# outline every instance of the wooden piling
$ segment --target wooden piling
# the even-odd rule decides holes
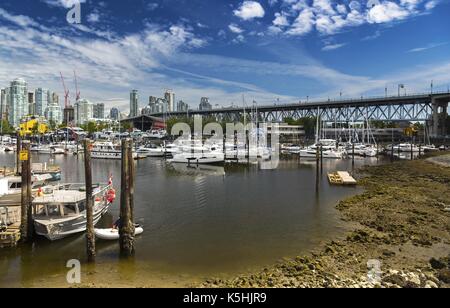
[[[20,175],[20,167],[21,163],[20,158],[20,151],[22,147],[21,144],[21,137],[19,132],[18,131],[16,138],[16,175]]]
[[[119,242],[120,246],[120,252],[122,256],[127,257],[134,255],[134,222],[132,221],[133,217],[133,206],[131,203],[133,200],[132,193],[134,189],[134,178],[132,177],[133,169],[131,165],[134,163],[132,156],[132,140],[128,138],[122,140],[122,159],[121,182],[120,218],[119,232],[120,236]]]
[[[247,154],[246,152],[247,158],[247,164],[250,164],[250,147],[249,132],[247,128],[246,130],[246,150]]]
[[[320,149],[320,168],[322,174],[323,171],[323,147],[321,144]]]
[[[96,253],[95,242],[94,222],[93,215],[94,202],[92,194],[92,180],[91,157],[91,141],[88,139],[84,139],[84,162],[85,172],[86,194],[86,229],[86,245],[88,262],[95,262]]]
[[[353,142],[352,144],[352,166],[354,166],[355,162],[355,146]]]
[[[19,162],[20,160],[20,154],[21,150],[27,153],[26,157],[22,157],[22,170],[21,174],[22,178],[21,195],[21,224],[20,228],[21,234],[21,242],[28,242],[32,241],[34,229],[33,226],[32,212],[32,208],[31,181],[31,172],[30,141],[22,141],[22,148],[18,150],[19,156]]]

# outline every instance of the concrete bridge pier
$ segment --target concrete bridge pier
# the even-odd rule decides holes
[[[441,137],[446,135],[447,131],[446,125],[446,121],[448,114],[448,108],[449,100],[448,96],[441,97],[437,96],[432,98],[432,115],[430,123],[430,137]]]

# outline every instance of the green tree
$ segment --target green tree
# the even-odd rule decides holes
[[[86,130],[88,133],[88,134],[92,136],[97,130],[97,124],[95,122],[91,121],[89,122],[88,122],[86,126]]]
[[[10,125],[8,120],[7,119],[3,119],[1,122],[2,132],[4,134],[12,134],[16,132],[14,128]]]

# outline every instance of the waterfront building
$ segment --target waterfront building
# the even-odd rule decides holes
[[[164,95],[164,98],[167,103],[167,111],[170,112],[175,111],[174,105],[175,103],[175,95],[172,90],[167,90]]]
[[[73,124],[74,119],[75,121],[75,110],[73,106],[72,105],[68,105],[70,106],[65,107],[63,111],[64,120],[63,121],[64,124],[68,125],[72,123]]]
[[[0,120],[4,120],[2,119],[6,118],[6,113],[7,107],[6,109],[7,104],[6,93],[7,93],[7,89],[0,89]]]
[[[11,82],[7,99],[8,101],[7,107],[8,119],[11,126],[18,128],[22,119],[28,114],[28,97],[27,82],[21,78],[17,78]]]
[[[85,124],[90,121],[94,118],[94,106],[92,103],[85,99],[80,99],[75,103],[74,108],[74,112],[75,122],[77,125],[81,125]]]
[[[189,109],[189,105],[183,101],[181,99],[177,104],[177,111],[180,112],[187,112]]]
[[[138,99],[139,99],[137,90],[132,90],[130,93],[130,112],[129,117],[133,117],[138,116],[139,111],[138,110]]]
[[[205,97],[202,97],[201,100],[199,107],[199,110],[212,110],[212,105],[210,103],[209,98]]]
[[[113,120],[118,120],[119,118],[119,110],[116,108],[111,108],[110,111],[110,118]]]
[[[28,92],[28,114],[31,115],[35,115],[36,112],[34,96],[36,94],[33,92]]]
[[[52,104],[58,104],[59,106],[59,97],[57,93],[53,92],[52,95]]]
[[[33,114],[40,116],[44,116],[46,108],[51,100],[49,93],[50,93],[47,89],[41,88],[37,88],[35,91],[35,109]]]
[[[45,118],[49,121],[47,122],[52,123],[56,125],[60,125],[62,122],[63,118],[61,106],[59,104],[51,103],[47,108],[45,114]]]
[[[104,119],[105,117],[105,107],[104,103],[98,103],[94,105],[94,109],[93,114],[94,112],[94,118],[97,119]]]

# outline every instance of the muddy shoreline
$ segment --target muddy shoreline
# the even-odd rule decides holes
[[[343,200],[336,206],[341,215],[341,219],[350,225],[350,231],[342,238],[337,238],[325,243],[319,248],[308,255],[282,260],[274,265],[266,267],[255,273],[249,273],[230,279],[207,279],[200,287],[375,287],[449,288],[450,281],[450,168],[434,161],[442,162],[450,157],[442,157],[442,153],[436,153],[432,159],[423,159],[411,161],[398,161],[387,165],[363,167],[357,171],[358,182],[365,190],[362,194]]]

